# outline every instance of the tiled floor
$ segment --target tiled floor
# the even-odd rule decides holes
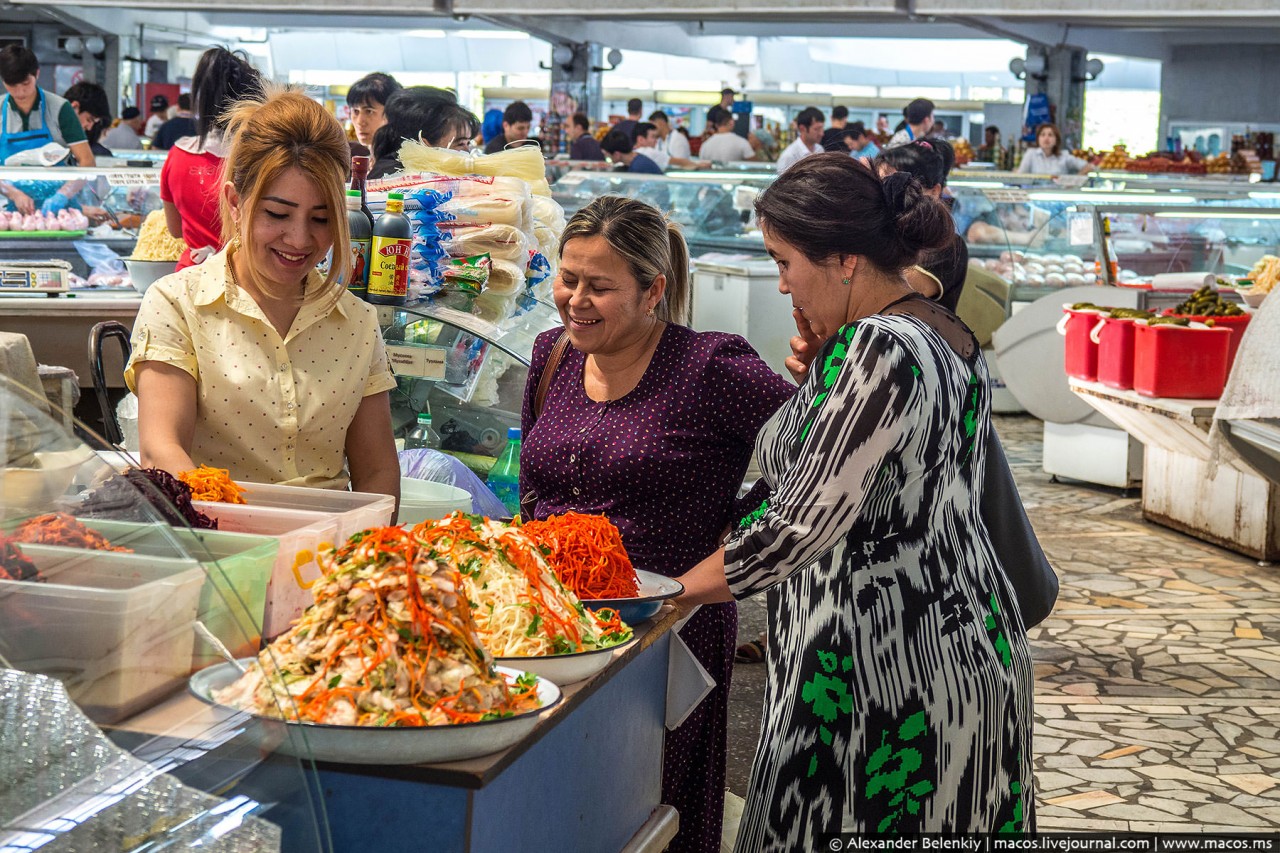
[[[1052,482],[1040,467],[1041,423],[1031,418],[1001,417],[996,422],[1031,520],[1062,582],[1055,614],[1030,633],[1036,665],[1036,747],[1038,823],[1043,830],[1233,831],[1280,829],[1280,567],[1269,567],[1142,520],[1139,501],[1108,489]],[[729,789],[744,795],[757,734],[764,675],[762,666],[738,666],[731,698]],[[741,638],[758,634],[766,618],[762,601],[743,605]]]

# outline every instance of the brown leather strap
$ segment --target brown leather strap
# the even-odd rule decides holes
[[[570,342],[568,332],[564,331],[554,345],[542,372],[535,396],[533,411],[534,418],[539,417],[543,408],[551,380],[566,352]]]

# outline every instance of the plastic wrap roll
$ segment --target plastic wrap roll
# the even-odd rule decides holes
[[[1215,276],[1211,273],[1199,272],[1189,273],[1165,273],[1155,275],[1152,280],[1152,289],[1160,290],[1194,291],[1206,286],[1215,287]]]

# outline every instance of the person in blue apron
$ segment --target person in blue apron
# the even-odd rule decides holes
[[[37,86],[40,65],[33,52],[19,45],[10,45],[0,50],[0,79],[6,93],[0,101],[0,164],[17,153],[40,148],[51,142],[67,147],[80,166],[93,167],[96,163],[80,119],[70,102]],[[39,192],[39,202],[29,193],[10,182],[0,182],[0,191],[19,212],[32,213],[37,207],[46,213],[54,213],[69,206],[84,185],[83,181],[60,182],[39,181],[26,184],[50,184],[54,186],[47,192]]]

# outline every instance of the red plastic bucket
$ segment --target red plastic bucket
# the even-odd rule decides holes
[[[1064,306],[1064,316],[1057,326],[1058,333],[1065,337],[1065,356],[1064,361],[1065,371],[1068,376],[1088,381],[1096,381],[1098,368],[1098,345],[1090,337],[1093,328],[1101,317],[1098,311],[1083,311]]]
[[[1171,310],[1164,312],[1166,316],[1184,316],[1195,322],[1205,323],[1211,319],[1214,326],[1230,329],[1232,333],[1228,357],[1228,376],[1246,328],[1251,319],[1251,315],[1246,314],[1242,315],[1222,317],[1205,317],[1190,315],[1182,315],[1176,314]]]
[[[1100,383],[1119,390],[1131,390],[1134,386],[1135,331],[1133,318],[1118,318],[1104,317],[1095,324],[1090,336],[1098,346],[1097,378]]]
[[[1221,396],[1228,374],[1228,360],[1233,331],[1220,327],[1187,327],[1166,325],[1150,326],[1144,323],[1134,323],[1134,389],[1140,394],[1152,397],[1195,399],[1216,399]]]

